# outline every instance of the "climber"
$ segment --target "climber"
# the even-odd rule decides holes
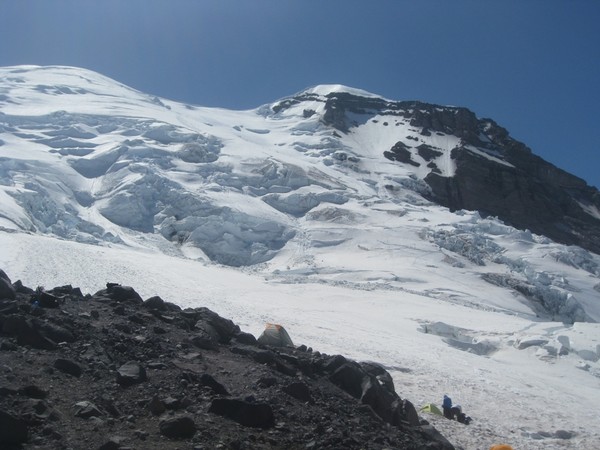
[[[442,404],[443,414],[447,419],[452,419],[451,411],[452,407],[452,402],[451,398],[446,395],[444,395]]]
[[[461,406],[457,404],[458,405],[453,405],[450,410],[450,419],[452,419],[456,418],[457,421],[466,425],[468,425],[472,420],[472,418],[464,413],[463,414],[462,408]]]

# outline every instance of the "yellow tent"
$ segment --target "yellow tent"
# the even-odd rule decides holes
[[[498,444],[500,445],[495,445],[490,448],[490,450],[513,450],[513,447],[509,446],[511,445],[503,444]]]
[[[434,404],[433,403],[429,403],[420,408],[421,412],[425,412],[439,415],[443,415],[442,411]]]

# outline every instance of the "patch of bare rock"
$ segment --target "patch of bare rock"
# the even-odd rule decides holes
[[[18,281],[14,283],[0,269],[0,449],[216,449],[451,449],[455,448],[431,426],[419,418],[412,404],[396,394],[391,376],[379,364],[354,362],[340,355],[326,355],[302,345],[298,347],[278,347],[259,344],[255,337],[207,308],[183,309],[156,296],[145,300],[131,287],[108,283],[106,288],[90,296],[71,286],[60,286],[49,290],[28,288]]]

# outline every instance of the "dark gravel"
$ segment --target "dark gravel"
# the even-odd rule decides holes
[[[411,403],[395,394],[390,375],[376,363],[361,364],[338,355],[329,356],[305,347],[275,347],[260,345],[252,335],[243,332],[232,322],[205,308],[182,309],[157,297],[144,301],[133,288],[111,284],[93,295],[83,295],[79,289],[67,285],[48,290],[26,288],[19,282],[11,283],[7,275],[0,270],[0,448],[7,449],[319,449],[445,449],[453,448],[436,430],[418,417]]]

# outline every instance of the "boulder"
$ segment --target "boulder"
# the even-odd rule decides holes
[[[178,399],[169,396],[164,399],[163,402],[166,409],[167,410],[176,410],[181,409],[182,402]]]
[[[216,332],[220,343],[225,344],[229,343],[231,339],[241,331],[238,325],[234,324],[234,322],[221,316],[205,307],[197,308],[200,316],[200,322],[204,322],[210,325]],[[197,328],[200,324],[196,324]]]
[[[0,268],[0,299],[15,299],[16,295],[16,291],[7,275]]]
[[[118,284],[114,283],[107,283],[107,288],[96,293],[93,297],[99,297],[108,298],[115,301],[120,302],[137,304],[140,305],[144,303],[141,297],[132,287],[128,286],[122,286]]]
[[[34,348],[48,350],[54,350],[57,346],[56,342],[44,335],[40,329],[40,322],[25,318],[24,316],[18,315],[11,315],[2,320],[2,332],[6,334],[16,336],[18,345],[28,345]]]
[[[257,340],[253,334],[245,332],[238,332],[234,337],[234,338],[238,343],[246,345],[257,345]]]
[[[37,295],[36,298],[38,302],[39,306],[46,308],[57,308],[59,305],[59,298],[54,295],[47,292],[43,291]]]
[[[374,376],[369,375],[363,379],[362,388],[361,402],[370,406],[377,415],[382,418],[385,422],[392,423],[392,405],[398,398],[397,394],[389,392],[386,388],[384,388]]]
[[[125,387],[141,383],[147,380],[146,370],[142,365],[135,361],[129,361],[118,368],[117,373],[117,383],[120,385]]]
[[[395,393],[395,388],[393,380],[389,372],[388,372],[379,364],[371,362],[361,362],[360,364],[363,369],[370,375],[375,376],[382,386],[391,393]]]
[[[0,270],[0,279],[2,279],[6,281],[10,284],[11,284],[11,281],[7,274],[1,269]]]
[[[75,416],[81,418],[88,419],[92,417],[99,417],[103,415],[102,411],[93,403],[89,401],[82,401],[74,404],[75,410]]]
[[[158,416],[165,412],[167,408],[165,404],[156,394],[148,404],[148,408],[152,414]]]
[[[82,373],[81,367],[76,363],[74,361],[62,358],[58,358],[60,359],[56,359],[53,366],[60,371],[75,377],[80,377]]]
[[[143,302],[143,306],[148,309],[151,309],[161,311],[165,310],[166,308],[165,302],[161,297],[157,296],[153,296]]]
[[[12,415],[5,411],[0,410],[0,443],[0,447],[11,445],[19,445],[28,441],[28,427],[26,421]]]
[[[76,287],[74,288],[71,284],[55,287],[47,292],[59,298],[61,298],[65,296],[69,296],[77,298],[82,298],[84,297],[80,288]]]
[[[274,416],[273,411],[270,405],[265,403],[253,403],[237,399],[226,399],[220,398],[212,401],[209,412],[228,418],[244,426],[259,428],[269,428],[274,426]]]
[[[402,409],[404,420],[413,426],[420,426],[420,420],[417,413],[416,409],[412,403],[408,400],[404,399],[402,402]]]
[[[188,439],[193,437],[197,430],[196,426],[192,417],[186,415],[169,418],[159,421],[159,429],[161,434],[172,439]]]
[[[24,286],[21,280],[18,280],[12,284],[16,292],[22,294],[31,295],[36,294],[34,290],[28,287]]]
[[[347,362],[341,366],[329,377],[330,381],[354,397],[360,399],[363,393],[363,379],[367,376],[366,372],[362,369],[358,363],[352,362]]]
[[[286,386],[282,389],[285,393],[303,402],[312,402],[312,398],[309,387],[306,383],[302,382],[295,382]]]
[[[205,373],[201,375],[200,380],[201,384],[205,386],[210,388],[215,394],[228,396],[229,394],[226,388],[222,384],[215,380],[215,378],[210,375]]]
[[[328,373],[332,373],[348,361],[344,356],[340,355],[337,355],[330,357],[324,362],[323,366],[323,370]]]

